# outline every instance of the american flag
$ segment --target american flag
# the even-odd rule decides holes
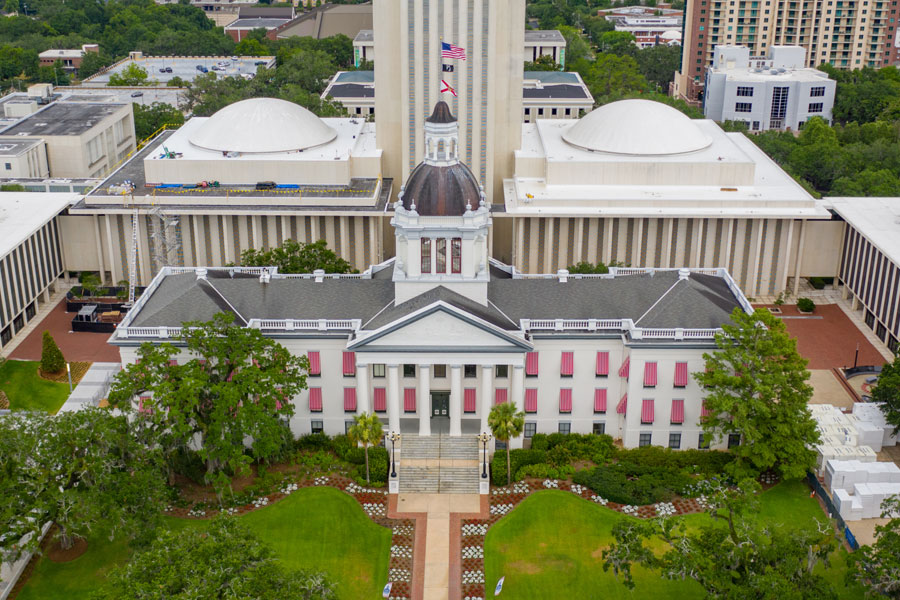
[[[466,54],[464,49],[458,46],[444,42],[442,42],[442,58],[464,60],[466,60]]]

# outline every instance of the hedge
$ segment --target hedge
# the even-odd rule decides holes
[[[547,462],[546,452],[541,450],[529,449],[515,449],[510,451],[510,462],[512,476],[516,477],[519,471],[523,466],[543,463]],[[491,462],[491,476],[492,484],[498,486],[503,486],[507,485],[507,475],[506,450],[499,450],[495,452]]]
[[[685,491],[693,481],[692,477],[682,471],[671,470],[667,467],[640,465],[632,463],[618,463],[611,465],[598,466],[591,469],[579,471],[573,477],[573,482],[586,486],[605,499],[616,503],[634,505],[645,505],[669,500]]]
[[[554,433],[550,434],[535,434],[532,438],[532,449],[550,452],[559,447],[563,447],[570,452],[574,460],[589,460],[597,464],[605,463],[613,456],[615,449],[612,437],[607,435],[585,434],[567,434]]]
[[[662,467],[672,470],[683,470],[690,473],[699,474],[710,476],[720,474],[724,471],[724,467],[734,459],[734,455],[724,451],[691,449],[685,450],[674,450],[658,446],[645,446],[628,449],[616,449],[615,458],[618,462],[631,463],[642,466],[657,467]]]
[[[520,481],[530,477],[536,478],[566,479],[574,473],[574,467],[567,465],[558,468],[546,463],[539,463],[537,464],[525,465],[516,472],[514,479]]]

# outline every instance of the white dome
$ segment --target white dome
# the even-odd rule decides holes
[[[661,39],[672,40],[681,40],[682,36],[681,32],[676,30],[670,30],[663,32],[660,36]]]
[[[218,111],[202,124],[190,138],[191,144],[205,149],[224,152],[267,153],[294,151],[318,146],[335,140],[337,132],[308,110],[294,103],[274,98],[254,98],[232,104]]]
[[[575,146],[592,151],[626,155],[667,155],[685,153],[707,148],[713,140],[705,133],[687,116],[673,107],[654,101],[638,99],[629,99],[615,102],[598,107],[570,127],[562,136],[565,141]]]

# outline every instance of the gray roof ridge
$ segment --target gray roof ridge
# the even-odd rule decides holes
[[[169,299],[169,302],[173,301],[187,293],[191,289],[192,285],[196,285],[196,279],[194,276],[187,285],[182,286],[180,285],[175,288],[178,293],[173,298]],[[152,313],[144,313],[148,308],[146,304],[135,314],[143,319],[145,319],[156,315],[169,304],[166,304],[157,308]],[[179,277],[182,275],[169,275],[160,282],[161,285],[166,279]],[[158,288],[151,293],[151,296],[159,292]]]
[[[246,326],[248,321],[221,292],[216,287],[212,282],[207,279],[197,279],[197,286],[218,306],[221,308],[230,310],[237,318],[242,326]]]
[[[636,326],[640,324],[641,320],[645,318],[682,280],[679,278],[637,319],[634,324]]]
[[[505,318],[515,327],[519,327],[519,325],[505,313],[502,309],[489,299],[488,300],[488,305],[492,307]]]
[[[365,323],[361,325],[360,330],[365,330],[367,325],[377,318],[380,315],[387,310],[392,306],[396,306],[396,300],[392,298],[392,300],[376,313],[371,317]]]

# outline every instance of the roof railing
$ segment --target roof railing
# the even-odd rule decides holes
[[[624,333],[634,340],[655,340],[662,339],[678,341],[687,340],[713,340],[722,330],[718,328],[649,328],[635,327],[632,319],[522,319],[520,325],[522,332],[529,332],[550,331],[557,332],[574,331],[603,332],[620,332]]]

